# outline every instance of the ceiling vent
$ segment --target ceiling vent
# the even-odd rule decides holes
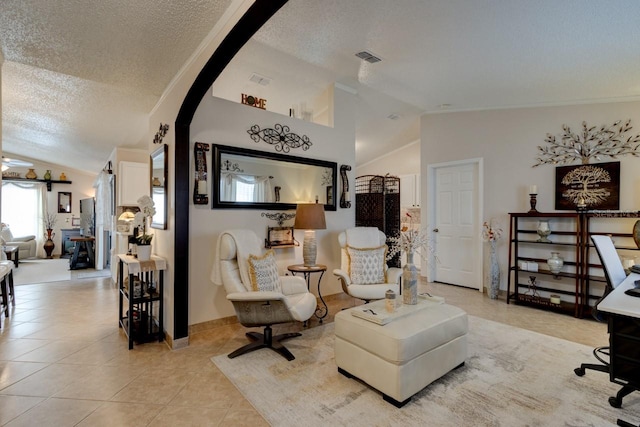
[[[392,113],[388,115],[387,118],[391,120],[397,120],[401,117],[400,115],[395,113]]]
[[[376,63],[381,61],[381,59],[375,55],[370,52],[366,51],[362,51],[354,55],[370,63]]]
[[[271,81],[271,78],[255,73],[253,73],[249,79],[251,81],[259,84],[265,86],[269,85]]]

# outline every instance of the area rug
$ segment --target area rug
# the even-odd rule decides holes
[[[102,278],[111,276],[111,271],[108,269],[98,270],[92,269],[82,271],[78,271],[71,275],[74,278],[80,279],[95,278]]]
[[[618,417],[637,424],[640,420],[640,392],[625,397],[622,410],[611,407],[607,401],[620,387],[609,382],[607,374],[590,371],[583,377],[577,377],[572,370],[583,362],[594,362],[590,347],[476,317],[469,316],[469,341],[468,356],[465,366],[449,373],[420,392],[403,408],[398,409],[382,400],[381,394],[356,380],[347,378],[338,373],[333,356],[334,328],[331,324],[303,331],[303,336],[285,342],[297,359],[289,362],[271,350],[261,350],[232,359],[222,354],[211,359],[270,424],[276,426],[496,426],[614,426]]]
[[[13,273],[14,277],[14,284],[17,285],[55,282],[59,281],[70,280],[71,276],[69,268],[69,259],[27,259],[19,262],[19,267],[14,269]]]

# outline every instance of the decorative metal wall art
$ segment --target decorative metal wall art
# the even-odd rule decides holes
[[[342,190],[340,200],[340,208],[350,208],[351,204],[349,194],[349,184],[348,180],[347,171],[351,171],[351,166],[347,165],[340,165],[340,174],[342,182]]]
[[[622,125],[620,120],[609,126],[594,127],[588,127],[586,122],[582,122],[582,130],[578,133],[572,132],[569,126],[563,125],[563,133],[557,137],[548,133],[545,139],[547,146],[538,146],[538,156],[533,167],[545,164],[569,164],[579,159],[583,165],[588,164],[591,159],[599,160],[603,157],[617,158],[625,155],[640,156],[640,134],[633,136],[625,137],[632,128],[630,118]]]
[[[194,146],[195,172],[195,181],[193,199],[194,204],[208,204],[207,173],[206,154],[210,149],[209,144],[196,142]]]
[[[261,130],[258,125],[254,125],[247,131],[253,141],[257,143],[261,140],[269,144],[274,146],[276,151],[280,152],[289,153],[290,149],[301,148],[305,151],[309,149],[312,144],[306,135],[300,136],[291,132],[289,127],[285,125],[275,124],[273,128],[265,128]]]
[[[169,129],[169,125],[167,124],[160,123],[159,129],[157,133],[155,135],[153,142],[155,144],[161,144]]]
[[[284,221],[286,221],[295,218],[295,213],[266,213],[264,212],[260,214],[262,217],[266,217],[269,219],[277,221],[277,222],[279,226],[283,226]]]
[[[620,162],[611,162],[590,165],[564,166],[556,167],[556,197],[555,210],[571,210],[610,209],[615,210],[619,209],[620,167]]]
[[[221,167],[221,171],[228,172],[237,172],[241,173],[245,171],[244,170],[240,168],[238,163],[233,163],[229,160],[224,160],[222,163]]]

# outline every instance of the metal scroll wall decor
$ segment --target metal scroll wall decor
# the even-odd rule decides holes
[[[210,149],[209,144],[196,142],[194,146],[195,172],[195,181],[193,199],[194,204],[202,205],[208,203],[207,174],[206,154]]]
[[[161,144],[169,129],[169,125],[167,124],[160,123],[159,129],[156,133],[153,142],[155,144]]]
[[[349,196],[349,184],[348,180],[347,171],[351,171],[351,166],[347,165],[340,165],[340,173],[342,184],[342,190],[340,200],[340,208],[351,208],[351,202]]]
[[[533,167],[545,164],[569,164],[579,159],[583,165],[589,164],[590,159],[599,160],[603,157],[615,158],[629,154],[636,157],[640,157],[640,134],[633,136],[625,137],[632,129],[630,118],[622,125],[620,120],[609,126],[594,127],[588,127],[586,122],[582,122],[582,130],[577,133],[572,132],[569,126],[563,125],[563,133],[557,137],[548,133],[545,139],[547,146],[538,146],[538,156]]]
[[[295,213],[268,213],[264,212],[260,214],[262,217],[266,217],[269,219],[277,221],[278,225],[279,226],[283,226],[284,222],[291,219],[295,218]]]
[[[273,128],[266,128],[260,129],[259,125],[254,125],[247,131],[253,141],[257,143],[262,141],[274,146],[276,151],[285,153],[289,153],[290,149],[301,148],[305,151],[309,149],[312,144],[306,135],[300,136],[291,132],[289,127],[285,125],[275,124]]]

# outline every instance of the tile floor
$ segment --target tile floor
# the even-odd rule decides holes
[[[209,360],[212,356],[229,352],[244,344],[246,329],[236,323],[192,335],[189,348],[171,352],[163,342],[137,345],[129,352],[124,334],[117,327],[117,293],[108,279],[87,279],[16,287],[16,304],[8,319],[1,318],[0,341],[0,425],[5,426],[259,426],[268,424]],[[421,284],[421,290],[445,297],[448,303],[461,307],[470,314],[593,346],[605,344],[608,339],[605,324],[505,303],[504,299],[492,300],[475,290],[437,284]],[[330,314],[326,321],[333,321],[333,314],[355,301],[343,295],[338,295],[330,302]],[[286,329],[303,329],[300,324],[274,327],[274,334]],[[318,326],[315,319],[309,327]]]

